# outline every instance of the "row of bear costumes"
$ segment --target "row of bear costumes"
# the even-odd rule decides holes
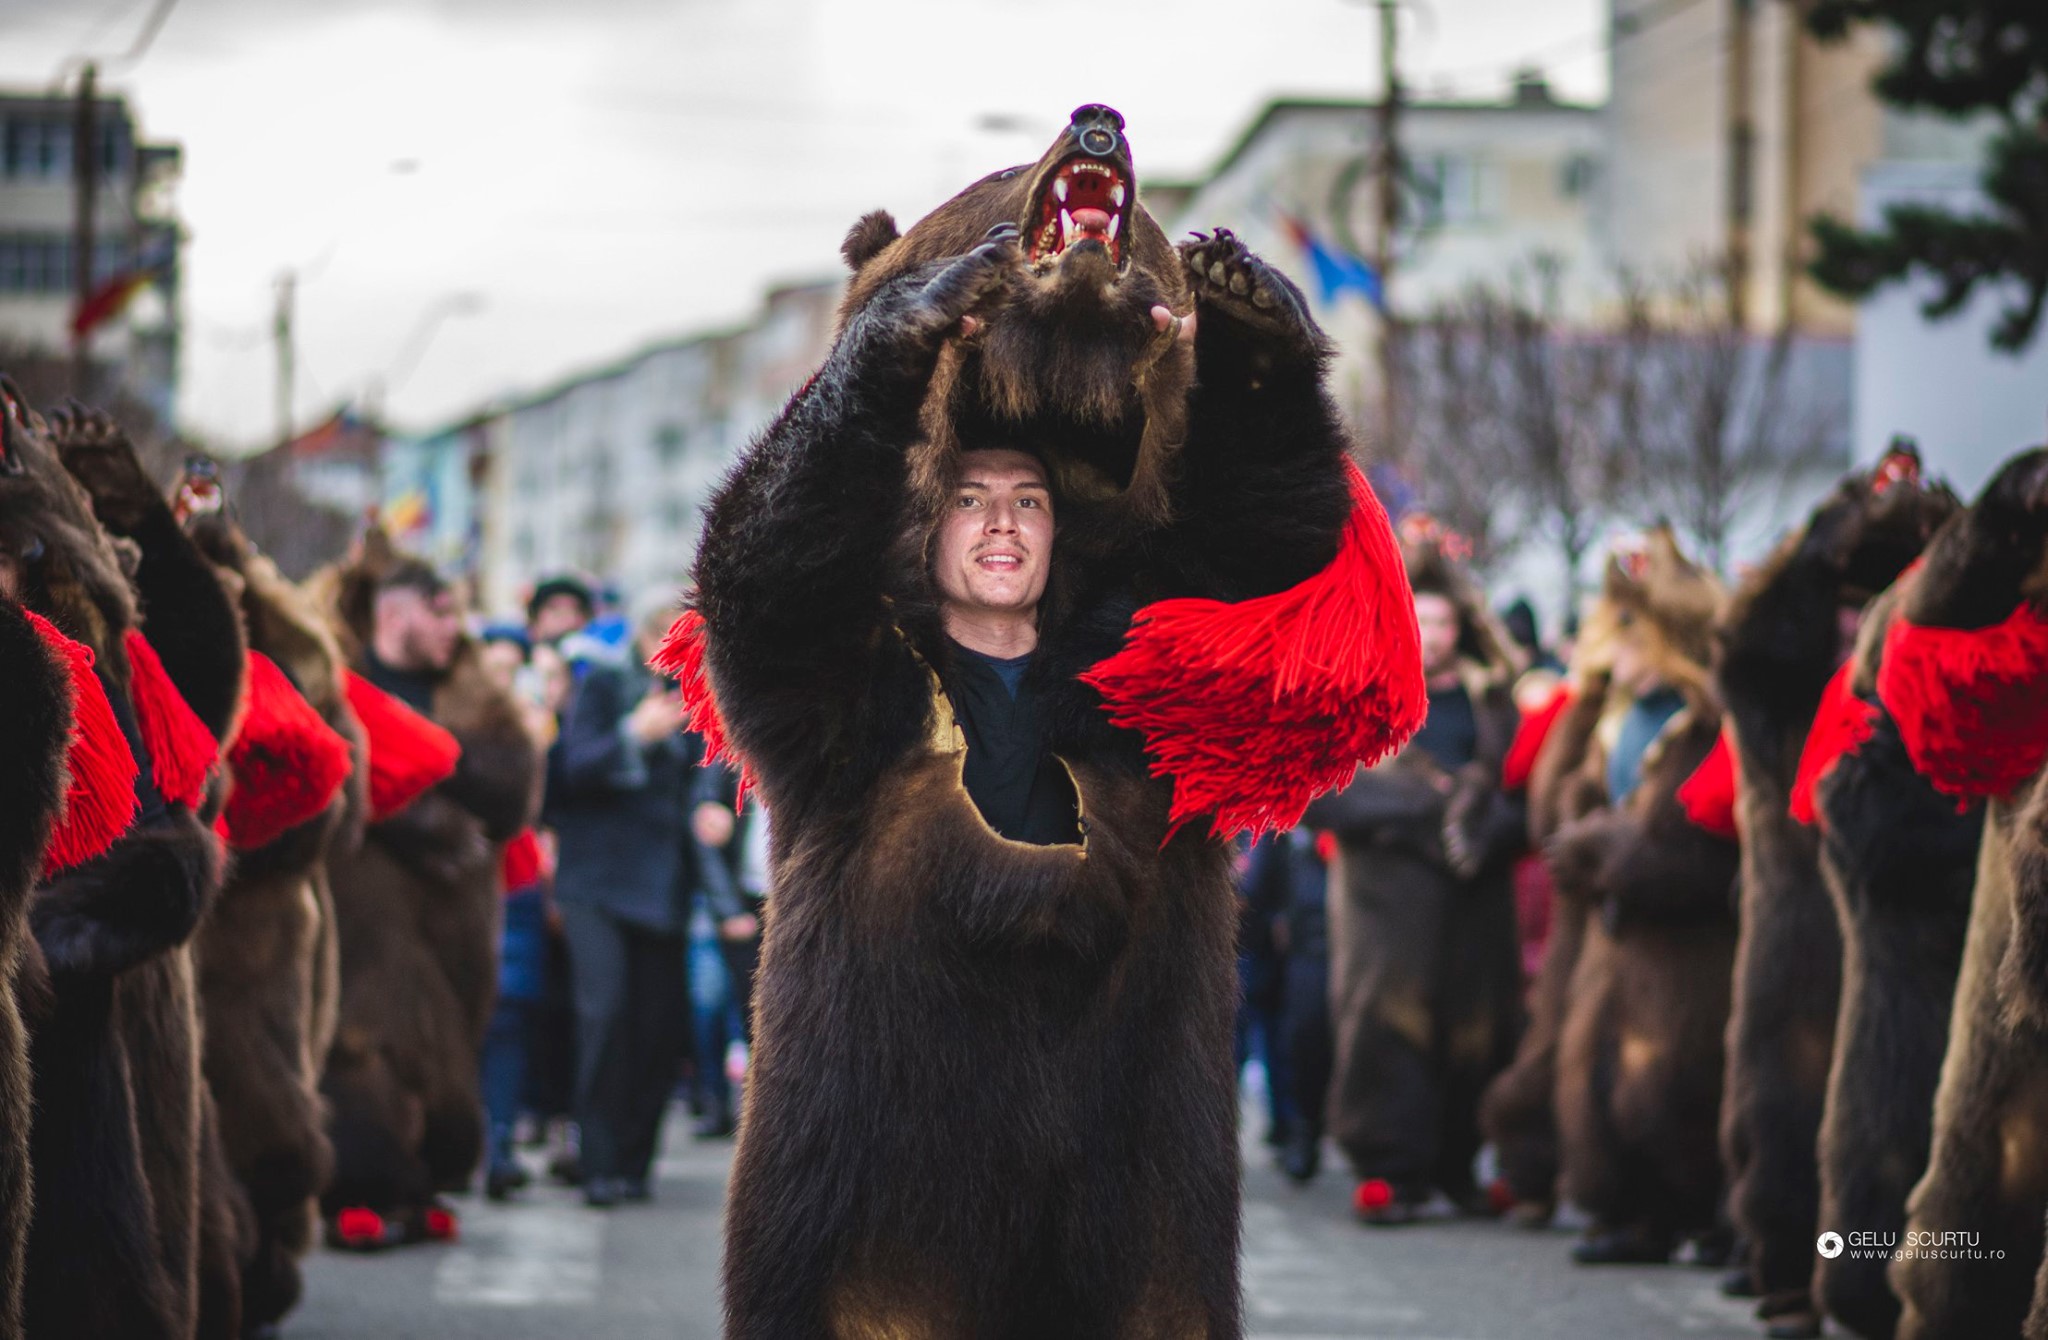
[[[1530,832],[1557,890],[1549,932],[1515,1059],[1488,1087],[1479,1113],[1519,1217],[1540,1224],[1565,1200],[1592,1218],[1575,1256],[1584,1263],[1667,1260],[1682,1243],[1735,1265],[1723,1288],[1753,1298],[1771,1336],[1818,1336],[1825,1318],[1872,1340],[2047,1339],[2048,1073],[2048,523],[2048,449],[2011,459],[1970,506],[1921,476],[1918,454],[1905,447],[1845,479],[1773,553],[1727,593],[1661,529],[1615,555],[1562,685],[1526,712],[1505,772],[1526,790]],[[1638,699],[1619,683],[1647,659],[1668,716],[1626,784],[1608,767]]]
[[[208,480],[191,479],[167,502],[115,424],[82,408],[40,416],[0,377],[0,1040],[0,1340],[20,1336],[239,1337],[265,1330],[298,1301],[301,1260],[322,1220],[337,1245],[372,1246],[455,1231],[436,1194],[466,1185],[480,1152],[476,1057],[495,988],[495,926],[505,870],[531,864],[540,750],[465,646],[435,692],[431,721],[357,675],[377,576],[397,560],[375,536],[348,562],[297,587],[246,541]]]

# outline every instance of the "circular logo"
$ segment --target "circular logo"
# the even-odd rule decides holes
[[[1817,1242],[1817,1250],[1823,1258],[1832,1259],[1839,1257],[1844,1249],[1844,1240],[1840,1234],[1831,1231],[1821,1234]]]

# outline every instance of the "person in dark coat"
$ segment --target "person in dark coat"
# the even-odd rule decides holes
[[[1326,904],[1327,866],[1320,848],[1332,845],[1305,827],[1264,838],[1251,849],[1244,885],[1247,901],[1267,921],[1280,966],[1279,1072],[1288,1094],[1287,1122],[1279,1154],[1280,1167],[1293,1180],[1306,1184],[1318,1171],[1332,1060],[1329,1002],[1329,942]]]
[[[714,1013],[699,1001],[695,1012],[699,1083],[706,1109],[695,1133],[701,1138],[722,1138],[735,1132],[740,1108],[720,1061],[733,1035],[730,1021],[737,1020],[737,1036],[751,1046],[752,993],[762,931],[762,916],[768,889],[768,816],[758,795],[739,801],[739,773],[727,765],[714,762],[698,771],[691,824],[696,844],[696,907],[708,921],[727,997]]]
[[[1335,835],[1338,853],[1329,884],[1330,1011],[1335,1043],[1328,1119],[1359,1180],[1353,1205],[1362,1221],[1380,1225],[1410,1223],[1436,1190],[1468,1210],[1484,1208],[1472,1166],[1480,1145],[1476,1108],[1487,1084],[1512,1056],[1521,1019],[1521,979],[1511,866],[1523,843],[1523,816],[1500,789],[1501,767],[1519,721],[1511,691],[1514,672],[1501,635],[1476,592],[1444,550],[1444,537],[1431,527],[1404,526],[1403,546],[1416,599],[1429,704],[1424,726],[1399,755],[1359,774],[1348,787],[1309,806],[1307,823]]]
[[[571,693],[550,777],[548,816],[559,846],[555,891],[570,951],[578,1027],[576,1099],[586,1203],[600,1207],[647,1198],[662,1116],[687,1046],[686,899],[693,882],[688,805],[701,746],[681,729],[681,708],[673,685],[641,668],[667,626],[663,610],[641,626],[641,655],[586,667]]]

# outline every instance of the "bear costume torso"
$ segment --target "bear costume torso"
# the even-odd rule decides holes
[[[1139,607],[1175,595],[1237,601],[1288,589],[1330,565],[1350,510],[1343,428],[1321,385],[1326,346],[1297,290],[1223,233],[1172,248],[1136,203],[1127,155],[1085,148],[1115,114],[1087,107],[1038,165],[986,177],[900,238],[884,215],[862,221],[845,248],[857,272],[834,350],[713,500],[695,570],[703,656],[718,718],[771,811],[774,876],[756,996],[756,1040],[728,1205],[725,1294],[729,1336],[1234,1337],[1242,1333],[1236,1267],[1238,1176],[1231,1056],[1236,912],[1224,844],[1172,818],[1173,784],[1153,771],[1137,733],[1113,727],[1083,673],[1117,652]],[[1034,847],[995,834],[962,784],[964,740],[941,688],[951,654],[922,552],[951,452],[963,443],[1032,448],[1055,485],[1058,531],[1034,660],[1049,751],[1074,781],[1082,841]],[[1048,206],[1061,180],[1090,172],[1081,154],[1097,155],[1114,185],[1091,183],[1104,207],[1063,235]],[[1154,304],[1185,311],[1192,293],[1199,323],[1191,349],[1155,324]],[[956,338],[975,313],[979,338]]]

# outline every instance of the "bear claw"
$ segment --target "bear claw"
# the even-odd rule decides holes
[[[1308,349],[1321,350],[1325,342],[1298,290],[1282,275],[1252,253],[1229,229],[1218,227],[1211,233],[1196,232],[1178,247],[1197,300],[1258,331]]]

